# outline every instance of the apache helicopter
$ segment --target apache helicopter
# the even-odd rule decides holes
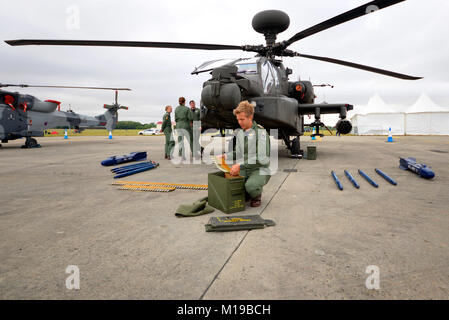
[[[60,106],[61,102],[53,100],[48,100],[42,101],[31,95],[0,90],[0,139],[2,143],[25,137],[26,141],[22,148],[32,148],[40,146],[33,137],[43,137],[45,130],[59,126],[73,127],[77,130],[81,131],[87,128],[105,128],[110,131],[115,128],[118,120],[118,109],[128,109],[127,107],[119,105],[117,100],[119,90],[131,90],[127,88],[111,88],[89,87],[65,86],[55,86],[0,84],[0,88],[5,87],[25,87],[58,88],[93,89],[102,90],[115,90],[115,102],[111,105],[104,104],[104,108],[108,109],[105,113],[94,117],[75,113],[71,110],[67,111],[60,111]]]
[[[204,82],[201,97],[201,126],[203,131],[209,128],[219,128],[223,133],[226,128],[234,129],[239,127],[232,112],[240,101],[249,100],[255,105],[255,120],[268,130],[277,128],[279,135],[293,155],[301,155],[299,139],[304,132],[304,115],[314,115],[315,121],[307,126],[316,127],[316,135],[320,135],[319,128],[324,125],[321,121],[321,114],[339,114],[340,119],[335,126],[339,133],[346,134],[352,130],[352,124],[346,118],[348,110],[352,110],[353,106],[347,103],[331,104],[314,104],[315,95],[312,83],[308,81],[288,81],[292,70],[283,66],[282,57],[299,57],[327,62],[407,80],[417,80],[421,78],[336,59],[299,53],[288,49],[293,43],[330,28],[406,0],[376,0],[365,4],[302,31],[285,41],[276,42],[277,35],[289,28],[290,20],[286,13],[276,10],[261,11],[253,17],[252,24],[255,31],[264,35],[267,45],[232,45],[188,43],[120,41],[76,40],[11,40],[5,42],[12,46],[29,45],[109,46],[118,47],[142,47],[211,50],[238,50],[258,53],[256,57],[247,59],[233,59],[209,61],[194,70],[192,75],[210,71],[212,78]]]

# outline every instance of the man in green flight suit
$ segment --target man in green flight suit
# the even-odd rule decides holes
[[[192,153],[195,158],[198,158],[201,151],[201,147],[199,141],[201,133],[201,127],[195,126],[194,127],[194,122],[196,121],[200,121],[200,111],[197,107],[196,109],[195,101],[191,100],[189,103],[191,114],[192,120],[191,124],[191,128],[190,145]]]
[[[232,166],[230,174],[234,176],[240,175],[245,177],[245,188],[250,200],[251,207],[259,207],[261,204],[261,198],[263,187],[270,180],[271,174],[269,167],[270,163],[270,137],[264,128],[256,123],[253,119],[254,115],[254,106],[247,101],[242,101],[233,112],[237,119],[242,130],[236,130],[236,146],[232,153],[225,155],[225,157],[235,159],[237,163]]]
[[[164,133],[165,137],[165,159],[170,160],[171,160],[172,153],[174,146],[175,143],[172,136],[172,125],[171,118],[172,106],[167,105],[165,108],[166,113],[164,114],[163,119],[161,130]]]
[[[190,145],[191,126],[192,116],[190,109],[185,105],[185,98],[180,96],[179,101],[179,106],[175,110],[175,116],[176,128],[178,135],[179,151],[179,155],[184,161],[185,155],[184,136],[188,140]]]

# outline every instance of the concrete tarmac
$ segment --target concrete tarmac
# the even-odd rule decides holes
[[[178,190],[168,193],[122,191],[112,184],[113,176],[108,167],[101,167],[100,162],[109,156],[126,154],[133,151],[147,151],[150,159],[161,163],[158,168],[129,177],[122,180],[202,184],[207,184],[207,173],[217,171],[213,164],[177,164],[163,159],[163,137],[97,137],[39,138],[42,149],[19,149],[24,140],[12,141],[0,149],[0,299],[449,299],[449,137],[395,137],[395,143],[386,143],[386,137],[326,137],[320,142],[312,142],[309,137],[302,137],[302,147],[317,145],[317,161],[289,159],[284,146],[279,143],[278,171],[265,187],[260,208],[248,208],[243,214],[259,214],[276,222],[276,226],[259,230],[222,233],[206,233],[204,226],[211,216],[225,216],[218,210],[208,215],[189,218],[176,218],[174,212],[180,204],[190,203],[207,195],[207,191]],[[399,156],[412,157],[431,166],[437,176],[432,180],[425,180],[410,172],[398,169]],[[76,265],[80,272],[80,290],[66,288],[66,267]],[[361,168],[379,184],[379,188],[373,188],[356,172]],[[378,167],[398,182],[397,186],[391,185],[373,171]],[[344,175],[346,168],[362,186],[356,190]],[[338,189],[330,174],[334,169],[344,187],[343,192]],[[378,281],[367,283],[367,278],[375,278],[378,270]],[[297,169],[286,173],[285,169]]]

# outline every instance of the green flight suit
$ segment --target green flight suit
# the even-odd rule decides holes
[[[190,145],[190,138],[191,126],[192,116],[190,110],[187,106],[181,105],[175,108],[175,115],[176,129],[184,129],[178,132],[179,154],[179,156],[185,157],[184,137],[188,139]]]
[[[192,119],[192,123],[190,139],[190,145],[192,152],[196,149],[199,154],[201,151],[200,148],[201,148],[199,139],[201,134],[200,129],[195,129],[193,126],[193,122],[196,121],[200,121],[200,110],[197,108],[193,109],[195,110],[190,109]],[[194,129],[195,130],[197,131],[195,133]],[[195,155],[197,156],[200,154]]]
[[[270,162],[270,138],[265,129],[253,121],[253,125],[252,128],[246,131],[240,130],[236,130],[236,134],[237,140],[235,150],[231,153],[228,154],[228,159],[236,160],[236,163],[240,163],[240,175],[245,177],[245,188],[250,197],[254,198],[262,194],[263,186],[267,184],[271,177],[269,168]]]
[[[172,136],[172,126],[170,113],[166,112],[163,117],[163,120],[161,130],[164,133],[165,137],[165,156],[167,156],[172,157],[172,151],[174,147],[175,143],[175,142]]]

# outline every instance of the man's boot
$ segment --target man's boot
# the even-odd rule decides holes
[[[257,196],[251,199],[250,206],[253,207],[259,207],[261,204],[261,195]]]

